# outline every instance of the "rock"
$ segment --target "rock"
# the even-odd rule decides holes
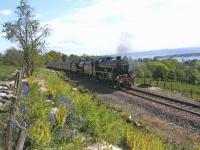
[[[143,126],[138,122],[132,119],[132,118],[131,114],[126,121],[128,123],[132,123],[134,127],[139,128],[143,128]]]
[[[72,88],[72,90],[77,91],[77,88]]]
[[[58,110],[58,109],[59,108],[55,107],[51,109],[50,113],[53,117],[55,115]]]
[[[7,95],[12,94],[12,91],[6,90],[0,90],[0,93],[6,93]]]
[[[9,87],[9,84],[6,82],[2,83],[0,83],[0,86]]]
[[[40,91],[45,93],[46,91],[47,93],[47,89],[43,87],[42,88],[41,86]]]
[[[143,128],[143,126],[139,123],[135,121],[133,124],[136,128]]]
[[[108,143],[104,141],[103,142],[95,144],[93,144],[90,146],[85,149],[87,150],[123,150],[121,148],[114,146],[113,145]]]
[[[45,100],[49,103],[51,103],[53,101],[49,99]]]
[[[8,82],[8,83],[10,87],[14,87],[15,81],[12,81]]]
[[[59,104],[67,106],[69,108],[70,108],[74,105],[73,104],[70,99],[70,97],[66,96],[64,97],[60,97],[58,100],[58,102]]]
[[[10,99],[13,97],[16,97],[14,95],[5,93],[0,93],[0,97],[3,99],[9,100]]]
[[[5,103],[6,102],[11,99],[7,97],[0,97],[0,101]]]
[[[0,85],[0,90],[8,90],[8,88],[9,87],[5,86]]]
[[[56,122],[56,112],[59,110],[57,109],[59,108],[55,107],[51,109],[50,112],[50,120],[51,124],[55,124]]]

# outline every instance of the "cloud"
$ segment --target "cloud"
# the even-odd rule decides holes
[[[6,16],[7,16],[11,15],[13,11],[9,9],[2,9],[4,10],[0,10],[0,14]]]
[[[70,14],[65,15],[61,17],[52,19],[47,22],[52,28],[54,32],[48,41],[49,43],[49,47],[56,48],[67,54],[73,53],[76,54],[81,54],[85,53],[90,54],[106,54],[117,53],[119,46],[128,47],[128,51],[146,50],[168,48],[194,46],[198,46],[200,39],[200,22],[199,18],[200,10],[197,6],[200,6],[200,1],[198,0],[155,0],[96,0],[95,4],[78,9],[77,11]],[[122,36],[127,38],[122,45]],[[65,42],[67,41],[75,41],[73,42]],[[128,45],[124,45],[124,43],[128,43]]]
[[[39,19],[43,16],[40,14],[36,14],[35,17],[37,19]]]
[[[84,52],[92,54],[106,54],[110,49],[110,53],[114,53],[120,41],[122,31],[126,32],[125,26],[127,23],[130,27],[133,21],[128,20],[122,16],[120,16],[120,12],[117,11],[121,4],[117,4],[118,8],[112,9],[112,5],[117,5],[114,3],[108,3],[109,0],[105,3],[99,2],[94,5],[80,9],[75,13],[51,20],[47,22],[52,28],[54,32],[49,41],[51,47],[59,47],[58,45],[62,42],[62,48],[61,45],[59,49],[69,49],[73,50],[73,53],[80,54],[84,53]],[[61,41],[66,41],[66,40],[70,41],[71,40],[76,41],[84,44],[71,44],[67,42],[63,42]],[[113,19],[106,19],[108,18],[115,18]],[[101,9],[104,8],[104,11]],[[125,25],[124,27],[121,26]]]
[[[0,32],[0,37],[2,37],[6,35],[4,32]]]

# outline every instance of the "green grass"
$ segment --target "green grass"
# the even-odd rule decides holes
[[[4,66],[0,65],[0,80],[5,81],[13,79],[12,78],[12,74],[13,72],[16,68],[17,67],[11,66]]]
[[[43,77],[46,81],[46,86],[48,90],[52,95],[55,100],[59,97],[64,95],[70,97],[71,100],[76,107],[74,107],[72,117],[68,116],[67,124],[67,128],[70,129],[70,126],[76,126],[76,129],[81,133],[89,135],[93,139],[92,142],[99,142],[103,140],[118,146],[124,147],[125,141],[131,149],[144,149],[153,143],[155,146],[148,149],[156,149],[161,150],[168,149],[163,139],[161,139],[155,135],[149,133],[144,130],[138,129],[133,128],[131,124],[127,124],[125,120],[121,116],[120,114],[108,108],[102,103],[93,100],[91,95],[87,92],[82,92],[88,90],[79,90],[75,91],[71,88],[74,86],[59,79],[58,76],[54,73],[44,70],[37,74],[38,77],[41,72],[43,75]],[[132,140],[135,140],[135,135],[137,135],[137,139],[141,139],[140,144],[136,143],[132,148]],[[70,141],[69,139],[64,142]]]
[[[174,92],[180,93],[184,96],[191,98],[194,100],[200,100],[200,86],[198,85],[194,85],[186,83],[181,82],[177,82],[173,81],[175,82],[165,81],[158,81],[151,79],[145,79],[145,83],[147,84],[151,84],[153,86],[161,87],[161,88]],[[142,84],[144,83],[144,79],[139,78],[137,79],[136,80],[136,84]]]

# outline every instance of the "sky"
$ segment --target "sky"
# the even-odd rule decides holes
[[[93,55],[103,55],[121,53],[127,53],[148,50],[164,49],[168,48],[195,47],[200,47],[200,0],[58,0],[54,1],[46,0],[28,0],[28,2],[35,10],[36,19],[39,19],[42,25],[48,24],[52,31],[50,36],[47,39],[46,50],[55,50],[67,54],[75,54],[80,55],[84,54]],[[0,0],[0,30],[2,30],[2,24],[7,21],[11,21],[16,19],[15,10],[16,6],[19,4],[20,0]],[[8,48],[12,46],[18,47],[16,43],[12,43],[0,37],[0,52],[4,52]],[[4,35],[1,32],[0,35]]]

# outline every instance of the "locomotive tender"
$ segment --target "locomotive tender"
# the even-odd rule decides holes
[[[134,82],[134,77],[130,75],[128,71],[129,65],[127,60],[121,59],[121,57],[119,56],[117,57],[109,57],[101,58],[95,61],[94,60],[88,61],[82,60],[78,62],[74,61],[60,62],[51,62],[47,64],[47,67],[51,69],[62,70],[69,72],[79,73],[79,74],[88,76],[88,77],[101,80],[105,80],[108,82],[109,82],[115,86],[113,87],[117,87],[124,86],[131,87],[131,86]]]

